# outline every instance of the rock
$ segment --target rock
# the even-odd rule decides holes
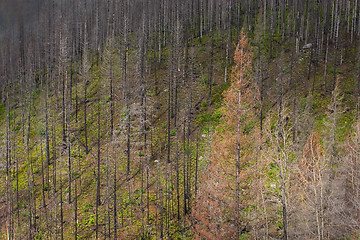
[[[303,47],[304,51],[306,49],[311,49],[313,44],[311,43],[307,43],[309,44],[305,44]]]

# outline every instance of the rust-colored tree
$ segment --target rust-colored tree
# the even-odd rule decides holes
[[[249,194],[249,188],[251,184],[250,172],[250,167],[255,160],[254,154],[258,137],[258,128],[256,125],[256,117],[259,101],[259,90],[252,76],[252,54],[247,37],[242,33],[240,36],[240,40],[237,46],[234,58],[235,65],[232,70],[231,85],[224,95],[224,101],[225,105],[222,109],[222,123],[218,126],[216,131],[213,135],[213,142],[209,162],[208,170],[202,179],[195,202],[192,213],[193,227],[195,238],[200,239],[239,239],[240,235],[248,231],[246,224],[246,210],[250,207]]]
[[[298,224],[297,229],[293,231],[297,238],[312,239],[325,239],[325,233],[325,187],[328,180],[328,161],[320,141],[320,136],[316,133],[312,133],[309,137],[303,151],[303,155],[298,164],[297,182],[298,184],[293,189],[295,193],[298,207],[295,211],[294,216],[303,224]]]
[[[359,173],[360,165],[360,122],[356,122],[353,126],[353,130],[350,135],[346,141],[346,155],[343,166],[340,168],[341,174],[345,177],[345,181],[341,187],[345,191],[343,199],[345,203],[342,207],[341,215],[342,215],[341,219],[343,224],[342,228],[353,234],[354,239],[355,239],[360,237],[360,171]]]

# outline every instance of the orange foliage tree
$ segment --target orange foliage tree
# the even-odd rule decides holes
[[[345,199],[343,206],[342,213],[343,217],[341,218],[338,217],[343,223],[342,227],[352,233],[354,239],[360,239],[360,124],[359,119],[353,126],[353,130],[348,138],[346,142],[346,155],[343,166],[341,167],[340,174],[345,177],[344,185],[340,186],[345,189],[344,199]]]
[[[304,224],[297,224],[297,229],[294,229],[295,238],[311,239],[313,238],[324,239],[325,235],[325,188],[328,181],[328,161],[324,151],[320,142],[320,136],[316,133],[312,133],[309,137],[303,151],[303,155],[298,164],[298,170],[295,181],[298,183],[293,187],[293,191],[295,194],[297,203],[295,204],[298,206],[294,213],[294,217]]]
[[[254,149],[258,146],[257,139],[259,139],[258,128],[256,125],[256,117],[259,107],[259,92],[258,87],[252,76],[252,61],[253,55],[247,38],[243,32],[240,36],[240,40],[236,48],[234,59],[235,65],[232,70],[231,85],[228,90],[224,93],[224,101],[225,105],[222,109],[222,123],[218,126],[216,131],[213,135],[213,140],[208,169],[201,182],[192,212],[192,221],[194,234],[196,239],[238,239],[241,234],[248,231],[245,221],[247,212],[251,204],[249,200],[249,188],[251,184],[251,166],[255,160],[255,153]]]

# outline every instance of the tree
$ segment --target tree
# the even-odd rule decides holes
[[[88,130],[87,121],[88,115],[87,117],[88,105],[88,95],[89,75],[89,69],[90,69],[88,61],[88,52],[87,31],[87,26],[85,22],[84,33],[84,42],[82,60],[82,75],[84,83],[84,135],[85,153],[89,155],[88,135]]]
[[[100,147],[101,139],[101,109],[101,103],[99,99],[97,102],[97,129],[97,163],[96,182],[96,217],[95,221],[96,227],[95,229],[96,233],[96,239],[98,239],[99,228],[99,224],[98,220],[99,216],[99,208],[101,204],[101,191],[100,187],[101,183],[101,151]]]
[[[296,182],[298,183],[294,190],[295,195],[297,195],[296,199],[298,208],[295,209],[296,218],[305,224],[298,224],[297,229],[294,229],[295,235],[301,238],[316,238],[320,240],[325,238],[325,221],[324,217],[325,211],[325,187],[328,170],[327,166],[328,164],[323,147],[321,146],[319,134],[313,132],[309,137],[303,151],[303,155],[298,164],[298,169],[296,177]]]
[[[354,234],[354,237],[359,237],[360,225],[360,175],[359,171],[360,165],[360,123],[356,122],[353,126],[353,132],[348,138],[346,142],[346,151],[347,155],[345,157],[344,162],[341,173],[345,176],[346,180],[344,185],[342,187],[346,190],[344,198],[345,202],[345,207],[342,218],[344,225],[350,232]]]
[[[267,120],[264,125],[263,145],[260,159],[254,167],[254,184],[252,185],[254,190],[254,204],[255,206],[250,223],[253,230],[251,234],[255,238],[266,238],[270,237],[278,239],[288,239],[290,235],[289,225],[289,218],[291,210],[290,192],[292,167],[296,157],[294,153],[294,143],[292,139],[292,124],[290,120],[290,111],[285,106],[281,107],[281,100],[278,112],[270,112],[267,116]]]
[[[241,33],[239,42],[236,48],[234,59],[235,65],[232,70],[231,85],[224,95],[224,99],[225,105],[222,109],[222,115],[223,124],[220,124],[213,136],[213,144],[207,174],[203,176],[194,205],[192,214],[193,226],[196,238],[204,237],[208,239],[239,239],[240,235],[248,231],[245,220],[246,216],[244,212],[250,206],[249,195],[250,174],[249,166],[254,163],[254,151],[258,145],[256,140],[258,135],[258,130],[255,122],[259,101],[259,90],[251,75],[252,65],[252,54],[248,40],[244,33]]]

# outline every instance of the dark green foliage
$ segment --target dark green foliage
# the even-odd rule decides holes
[[[5,115],[6,117],[6,111],[7,113],[6,107],[4,105],[0,104],[0,120],[4,119]]]

